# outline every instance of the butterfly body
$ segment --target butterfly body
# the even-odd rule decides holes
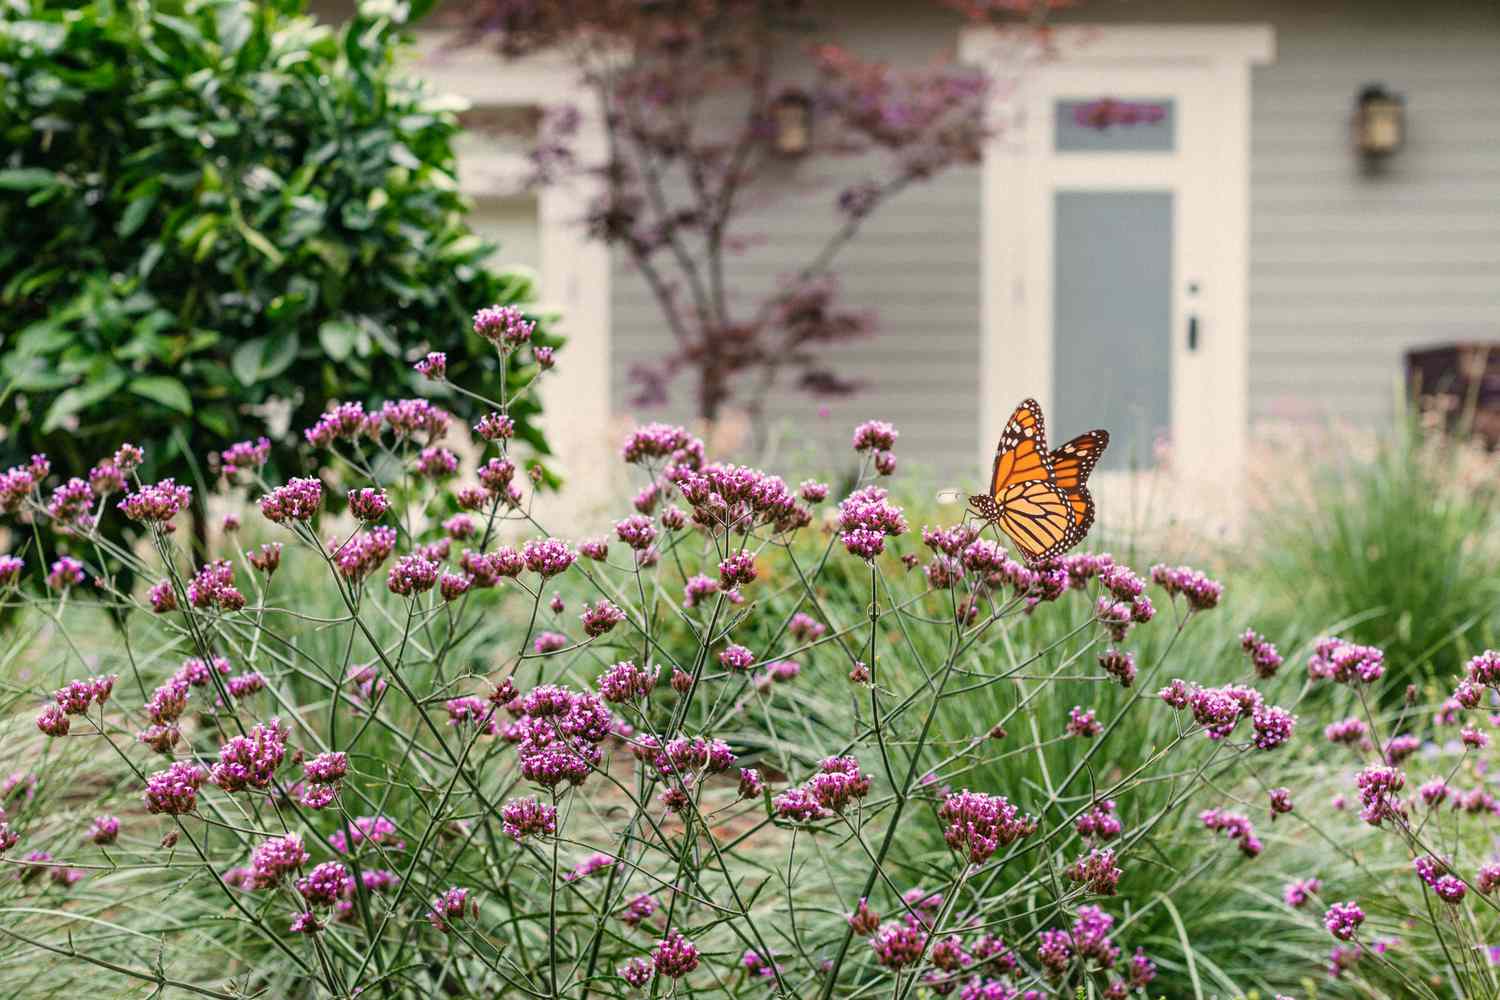
[[[1036,564],[1060,554],[1080,542],[1094,523],[1095,505],[1085,483],[1109,442],[1109,432],[1098,429],[1078,436],[1051,453],[1047,449],[1045,424],[1040,406],[1034,399],[1026,399],[1016,408],[1004,429],[996,452],[989,493],[969,497],[970,510],[984,521],[997,525],[1016,545],[1029,563]]]

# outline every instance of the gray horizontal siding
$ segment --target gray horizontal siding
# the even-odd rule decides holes
[[[1428,3],[1411,6],[1349,7],[1351,18],[1317,21],[1290,11],[1276,16],[1278,61],[1255,71],[1252,116],[1252,180],[1250,393],[1252,418],[1331,417],[1357,423],[1384,421],[1396,403],[1406,349],[1445,341],[1500,338],[1500,119],[1492,110],[1500,85],[1500,8],[1493,4]],[[1350,151],[1349,120],[1354,94],[1368,81],[1383,81],[1407,98],[1408,145],[1376,174],[1362,173]]]

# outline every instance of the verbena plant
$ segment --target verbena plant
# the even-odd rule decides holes
[[[334,407],[303,434],[324,465],[278,486],[260,480],[265,449],[251,442],[225,448],[225,474],[257,495],[256,514],[233,518],[228,556],[198,564],[172,531],[189,493],[174,481],[141,482],[139,449],[123,444],[88,479],[53,484],[43,457],[5,473],[0,496],[23,547],[0,566],[9,587],[27,559],[49,566],[46,598],[8,588],[39,633],[17,643],[10,703],[45,702],[14,725],[5,745],[32,762],[5,779],[0,932],[22,956],[48,955],[76,990],[123,979],[204,996],[799,996],[1120,997],[1218,982],[1278,983],[1308,970],[1222,972],[1192,920],[1220,920],[1198,883],[1226,884],[1225,855],[1255,858],[1266,848],[1250,811],[1287,812],[1293,793],[1268,789],[1296,720],[1274,701],[1297,696],[1273,647],[1247,636],[1236,682],[1206,684],[1203,651],[1238,640],[1213,624],[1223,587],[1189,568],[1153,567],[1149,581],[1100,553],[1023,567],[972,524],[914,528],[874,477],[891,468],[895,429],[873,421],[854,433],[863,473],[836,508],[826,486],[711,461],[683,428],[642,426],[621,449],[644,486],[610,536],[569,542],[516,470],[510,414],[554,360],[514,308],[481,310],[475,330],[533,380],[500,392],[474,430],[494,450],[456,490],[457,457],[439,443],[451,420],[425,400]],[[1473,991],[1486,983],[1477,959],[1494,871],[1477,868],[1474,889],[1431,859],[1458,843],[1456,823],[1367,788],[1400,784],[1371,764],[1359,781],[1371,819],[1428,863],[1380,901],[1392,909],[1361,932],[1361,910],[1329,906],[1327,927],[1341,939],[1340,983],[1394,983],[1435,994],[1426,970]],[[1331,705],[1354,705],[1384,667],[1376,651],[1330,641],[1317,646],[1309,672],[1349,686]],[[1340,742],[1399,758],[1373,714],[1333,732]],[[89,594],[124,617],[121,630],[82,627],[70,607]],[[1394,962],[1372,928],[1388,920],[1420,949],[1421,965]],[[98,529],[117,516],[146,525],[151,545],[124,550]],[[1494,677],[1491,657],[1444,713],[1454,719]],[[1260,908],[1306,940],[1317,916]],[[119,562],[154,585],[126,593],[108,568]],[[432,354],[419,370],[441,381],[448,359]],[[1424,916],[1424,884],[1446,902]]]

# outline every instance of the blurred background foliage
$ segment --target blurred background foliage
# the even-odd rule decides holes
[[[526,304],[535,292],[529,276],[494,273],[483,264],[494,249],[468,227],[455,174],[456,104],[424,91],[399,65],[405,22],[423,11],[410,5],[368,4],[336,31],[305,16],[301,0],[118,3],[8,0],[0,8],[0,225],[7,237],[0,249],[0,462],[45,450],[62,476],[80,474],[123,439],[147,446],[148,476],[189,474],[184,459],[266,431],[277,413],[295,430],[311,423],[331,399],[373,401],[413,394],[446,395],[441,404],[468,418],[476,404],[411,372],[410,363],[428,349],[450,349],[449,380],[494,396],[500,361],[467,327],[472,311],[493,303]],[[513,407],[520,438],[545,455],[533,398]],[[294,472],[289,445],[279,441],[271,475]]]

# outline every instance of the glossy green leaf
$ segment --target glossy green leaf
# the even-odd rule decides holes
[[[337,319],[324,322],[319,329],[319,343],[331,359],[338,362],[346,360],[354,349],[359,335],[358,326],[346,320]]]
[[[51,187],[62,183],[63,179],[53,171],[41,168],[14,168],[0,170],[0,190],[25,191]]]
[[[187,415],[191,414],[193,409],[191,397],[186,387],[177,379],[166,376],[144,376],[133,379],[128,387],[132,393],[154,401],[168,408]]]
[[[82,384],[68,389],[57,396],[47,410],[42,426],[43,432],[50,432],[62,426],[68,418],[108,398],[118,391],[125,381],[126,375],[116,369],[99,377],[87,380]]]

